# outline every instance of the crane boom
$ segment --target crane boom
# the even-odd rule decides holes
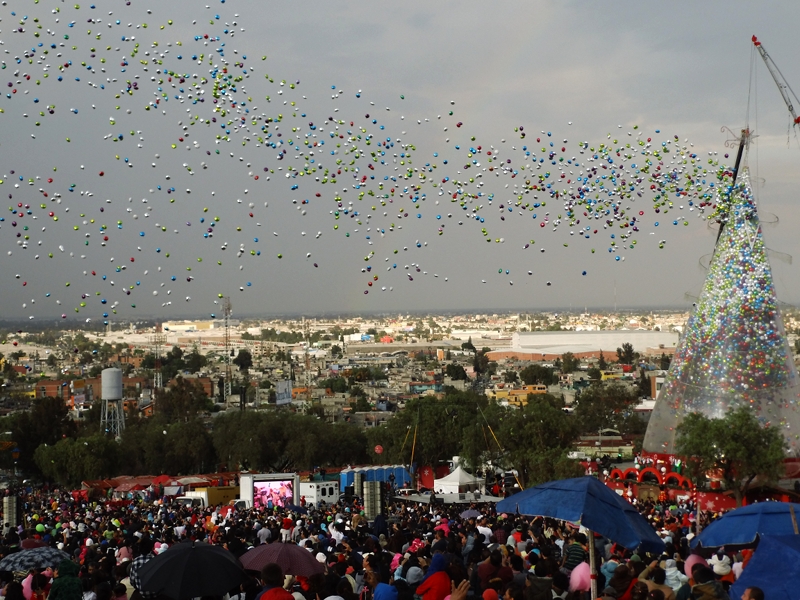
[[[779,90],[791,114],[795,126],[800,124],[800,117],[798,117],[792,102],[792,97],[800,103],[793,91],[774,62],[755,35],[751,38],[755,47],[763,59]]]

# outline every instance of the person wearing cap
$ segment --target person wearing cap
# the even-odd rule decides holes
[[[666,576],[665,584],[671,587],[676,593],[684,583],[688,582],[688,577],[677,568],[677,562],[673,559],[667,559],[664,564],[664,568]]]
[[[723,581],[731,583],[735,583],[735,575],[732,570],[730,557],[724,553],[725,552],[721,549],[709,560],[709,564],[717,576]]]

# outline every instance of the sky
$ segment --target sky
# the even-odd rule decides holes
[[[791,85],[800,90],[796,2],[476,2],[310,2],[101,0],[77,4],[51,0],[4,1],[0,7],[0,127],[0,190],[11,209],[0,214],[0,298],[4,318],[85,320],[202,317],[220,314],[221,296],[230,296],[234,315],[400,312],[450,310],[640,307],[689,307],[701,288],[716,233],[689,195],[655,213],[649,178],[660,160],[643,176],[641,149],[672,148],[661,160],[665,171],[675,168],[676,151],[695,156],[695,187],[713,193],[714,169],[708,159],[731,165],[737,149],[725,145],[747,122],[756,133],[747,158],[762,217],[780,301],[800,304],[798,267],[777,256],[794,255],[800,214],[794,205],[800,174],[800,143],[790,128],[789,112],[749,38],[757,34]],[[642,196],[601,198],[602,209],[617,207],[628,227],[582,216],[585,207],[551,191],[573,191],[591,171],[594,198],[603,173],[634,184]]]

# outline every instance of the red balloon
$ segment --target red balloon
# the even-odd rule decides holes
[[[382,454],[384,449],[383,449],[382,445],[376,445],[374,450],[376,454]]]

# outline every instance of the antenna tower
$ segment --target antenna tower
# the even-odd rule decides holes
[[[232,310],[232,306],[230,297],[223,297],[224,338],[226,367],[224,383],[223,399],[226,406],[229,398],[232,393],[232,378],[231,355],[233,351],[231,347],[230,332],[230,317]]]

